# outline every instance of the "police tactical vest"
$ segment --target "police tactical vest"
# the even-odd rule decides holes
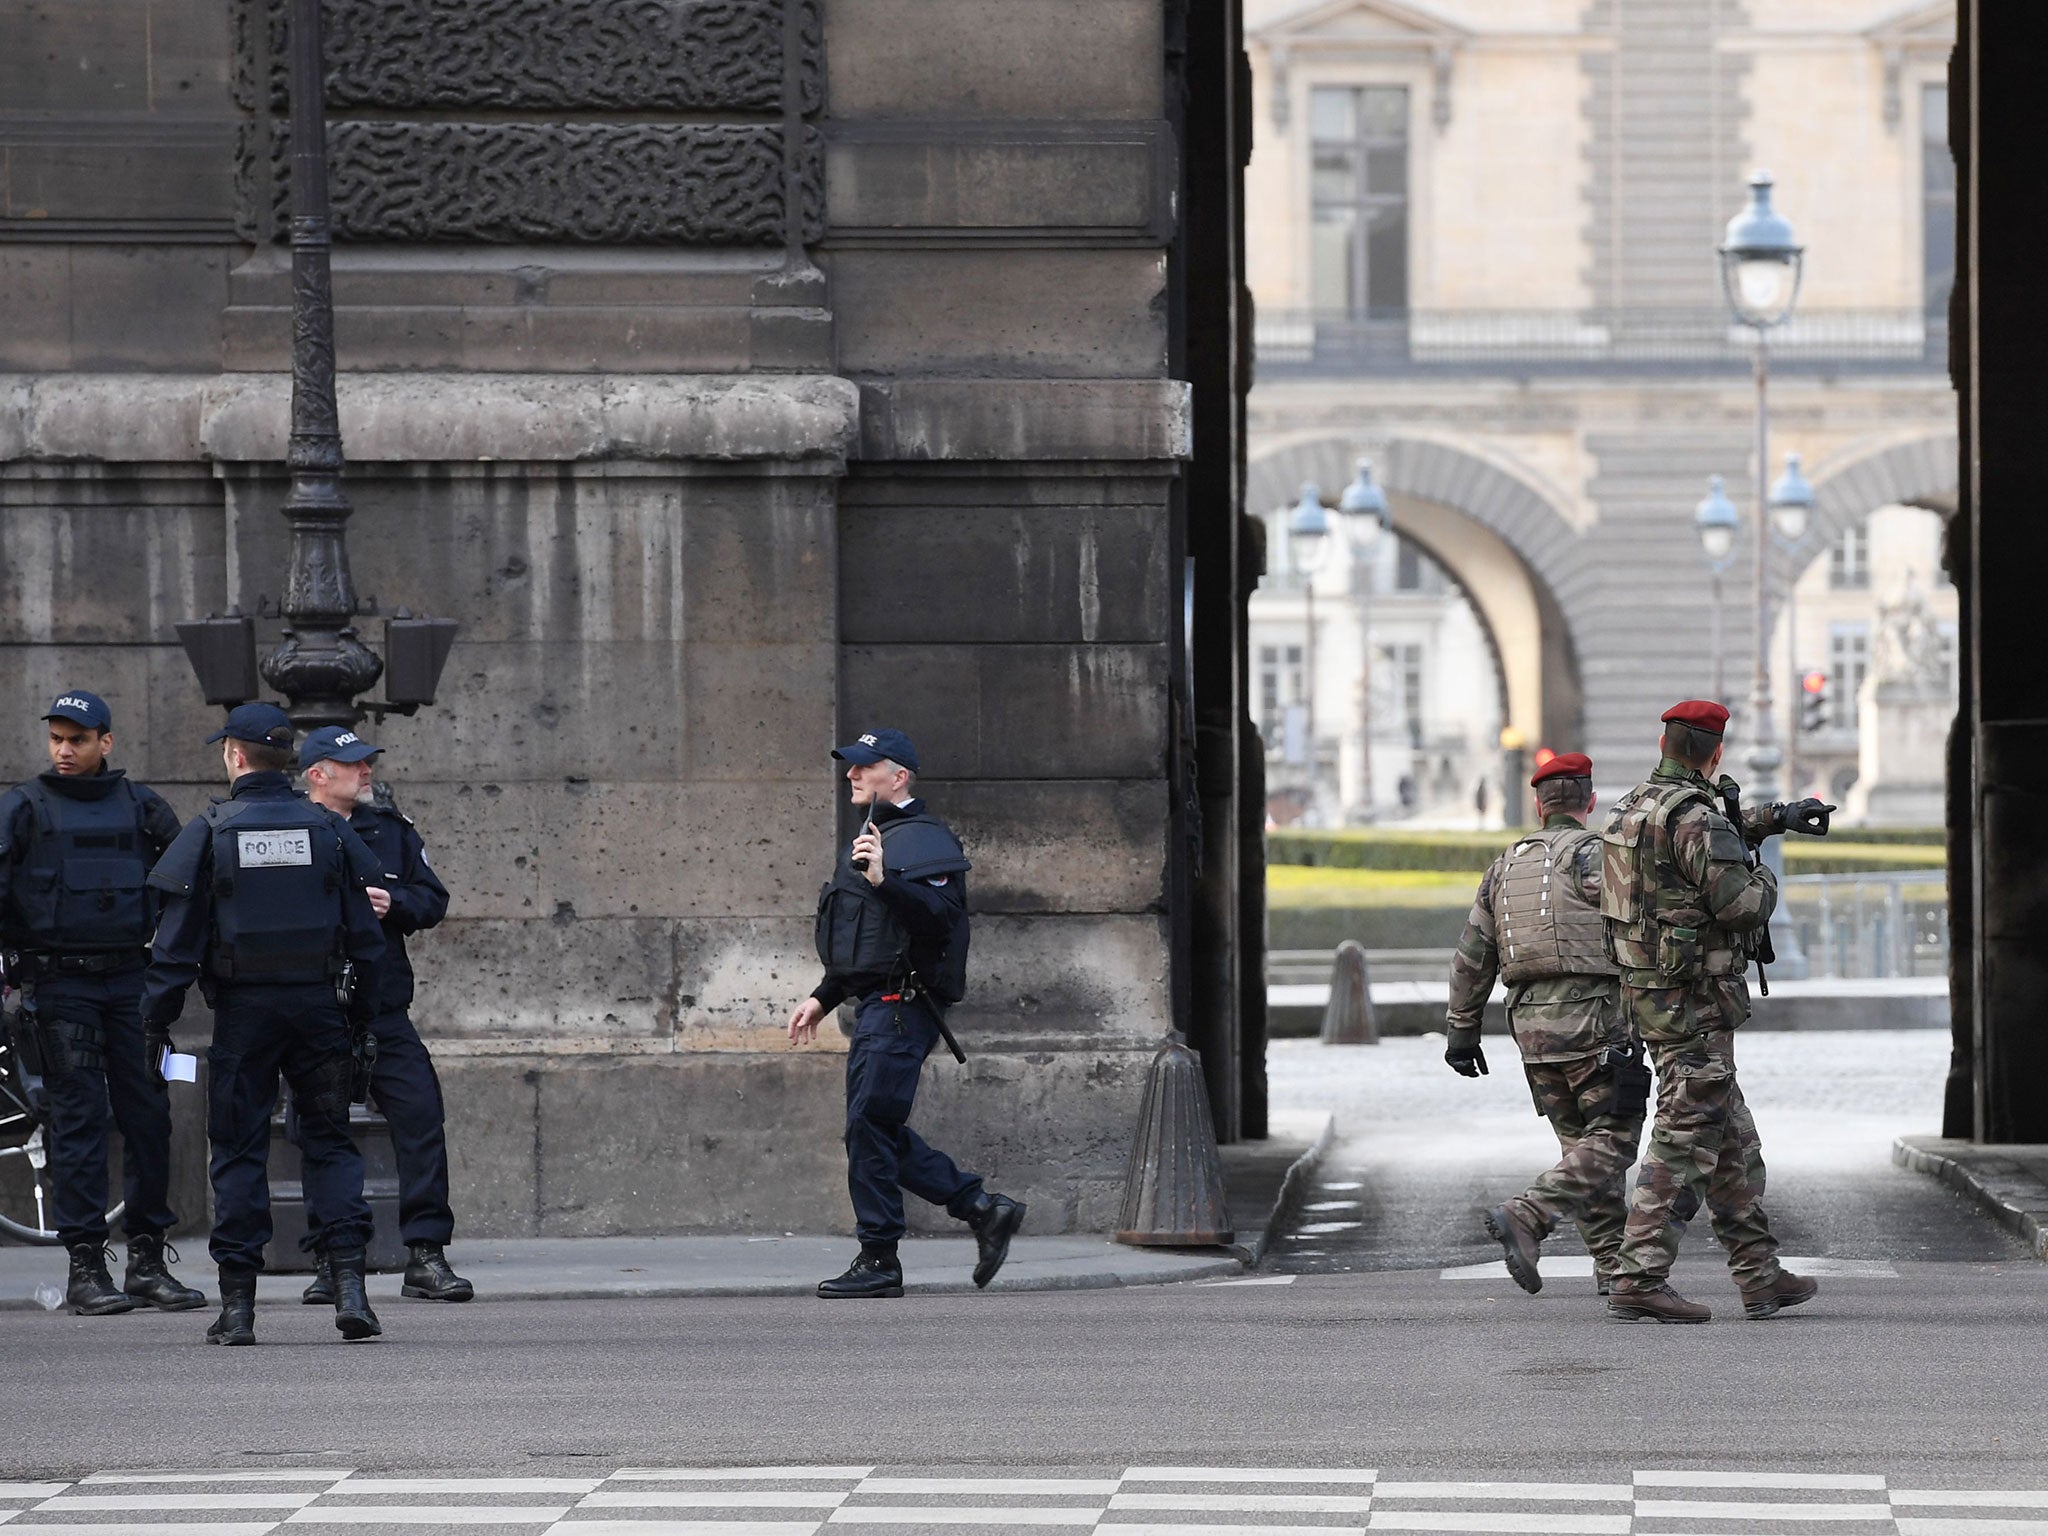
[[[914,978],[923,991],[943,1006],[951,1006],[965,996],[969,930],[964,894],[944,945],[917,944],[861,872],[852,868],[850,851],[842,855],[835,877],[821,888],[816,917],[816,946],[822,964],[837,977],[875,984],[895,984]],[[953,832],[938,818],[922,813],[878,823],[887,872],[909,881],[941,877],[963,880],[971,865]]]
[[[145,889],[153,855],[144,836],[144,803],[134,787],[123,778],[105,795],[73,799],[36,779],[21,790],[34,814],[27,854],[14,875],[14,904],[30,945],[36,949],[64,953],[137,949],[148,944],[153,925],[152,906]]]
[[[1618,968],[1608,954],[1602,912],[1580,896],[1574,867],[1580,853],[1600,835],[1576,826],[1547,829],[1518,841],[1505,856],[1494,900],[1502,979],[1511,984],[1567,975],[1614,975]]]
[[[325,981],[339,972],[346,926],[342,903],[347,864],[334,815],[308,799],[237,799],[215,804],[203,814],[211,832],[213,915],[213,944],[208,964],[214,975],[240,983],[297,984]]]
[[[1679,871],[1671,837],[1672,824],[1688,811],[1712,812],[1713,798],[1701,784],[1651,780],[1622,799],[1602,837],[1601,913],[1606,922],[1609,950],[1628,983],[1645,987],[1683,985],[1701,977],[1741,973],[1745,962],[1735,936],[1714,923],[1701,894]]]

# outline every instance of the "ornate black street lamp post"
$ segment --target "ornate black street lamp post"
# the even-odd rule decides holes
[[[285,592],[276,614],[285,622],[283,641],[261,660],[261,676],[286,699],[289,714],[301,729],[356,724],[368,711],[410,713],[432,700],[457,627],[454,620],[415,618],[401,608],[387,623],[388,666],[359,636],[355,621],[374,614],[357,600],[346,549],[346,525],[353,509],[340,484],[344,461],[336,402],[334,320],[330,261],[331,233],[325,142],[322,0],[288,0],[290,241],[292,255],[293,379],[287,464],[292,482],[282,511],[292,531]],[[190,621],[175,626],[210,703],[241,703],[255,693],[254,621],[231,610],[229,617]],[[357,702],[383,675],[387,681],[384,701]]]

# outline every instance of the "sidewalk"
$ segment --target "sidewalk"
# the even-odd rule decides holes
[[[858,1249],[846,1236],[717,1234],[693,1236],[494,1240],[458,1238],[449,1255],[460,1272],[475,1283],[478,1301],[735,1296],[811,1296],[819,1281],[842,1271]],[[1255,1261],[1285,1201],[1294,1197],[1303,1176],[1288,1176],[1306,1154],[1317,1158],[1328,1142],[1328,1115],[1278,1117],[1268,1140],[1222,1149],[1231,1216],[1240,1228],[1234,1248],[1178,1249],[1132,1247],[1096,1234],[1018,1237],[990,1291],[1097,1289],[1236,1277]],[[0,1245],[0,1311],[60,1306],[67,1262],[61,1249]],[[973,1238],[962,1236],[908,1238],[900,1245],[908,1293],[970,1293],[976,1252]],[[214,1294],[203,1238],[187,1240],[180,1277]],[[294,1304],[308,1276],[278,1274],[262,1281],[258,1295],[264,1304]],[[400,1275],[371,1275],[368,1288],[375,1303],[400,1303]]]
[[[1931,1136],[1901,1136],[1894,1142],[1893,1157],[1896,1164],[1933,1176],[1983,1209],[1994,1221],[2019,1235],[2037,1257],[2048,1261],[2048,1145],[1985,1145]]]

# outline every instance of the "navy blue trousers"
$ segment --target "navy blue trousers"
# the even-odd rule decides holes
[[[444,1246],[452,1240],[454,1224],[449,1198],[449,1175],[446,1149],[444,1099],[431,1056],[405,1010],[381,1014],[370,1026],[379,1045],[370,1090],[377,1108],[389,1125],[399,1175],[401,1239],[407,1244],[430,1243]],[[308,1205],[309,1225],[325,1216]]]
[[[144,970],[139,961],[133,970],[102,976],[52,975],[37,982],[35,996],[39,1018],[69,1040],[81,1032],[99,1038],[101,1062],[52,1073],[47,1080],[52,1118],[50,1145],[54,1221],[64,1245],[105,1244],[108,1235],[110,1129],[117,1126],[123,1139],[124,1227],[128,1236],[159,1236],[177,1223],[168,1205],[170,1117],[168,1093],[155,1063],[148,1060],[139,1013]]]
[[[962,1170],[950,1157],[928,1145],[908,1124],[924,1061],[940,1038],[933,1017],[922,1002],[892,1003],[872,995],[859,1004],[847,1062],[845,1143],[848,1155],[849,1190],[856,1217],[856,1232],[865,1246],[892,1247],[906,1233],[903,1188],[964,1220],[983,1188],[980,1175]]]
[[[303,1187],[310,1224],[305,1246],[323,1253],[365,1247],[372,1230],[372,1215],[363,1194],[364,1165],[345,1123],[318,1108],[338,1074],[344,1096],[349,1050],[346,1021],[329,983],[283,986],[222,984],[219,992],[210,1062],[209,1129],[215,1220],[209,1251],[222,1269],[260,1270],[272,1232],[267,1157],[280,1076],[291,1085],[299,1118]],[[317,1211],[324,1221],[316,1236],[310,1218]]]

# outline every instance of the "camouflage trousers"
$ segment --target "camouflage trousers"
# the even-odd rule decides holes
[[[1627,1213],[1626,1173],[1638,1154],[1643,1112],[1616,1113],[1614,1075],[1597,1054],[1567,1060],[1524,1064],[1535,1105],[1556,1133],[1562,1154],[1559,1161],[1509,1204],[1542,1237],[1566,1219],[1576,1222],[1600,1276],[1611,1274],[1621,1245]]]
[[[1657,1081],[1657,1108],[1651,1136],[1633,1187],[1615,1283],[1617,1293],[1653,1289],[1666,1281],[1688,1222],[1705,1206],[1737,1284],[1745,1289],[1768,1283],[1778,1274],[1777,1245],[1761,1205],[1766,1177],[1758,1132],[1736,1081],[1732,1031],[1708,1030],[1672,1039],[1647,1042]]]

